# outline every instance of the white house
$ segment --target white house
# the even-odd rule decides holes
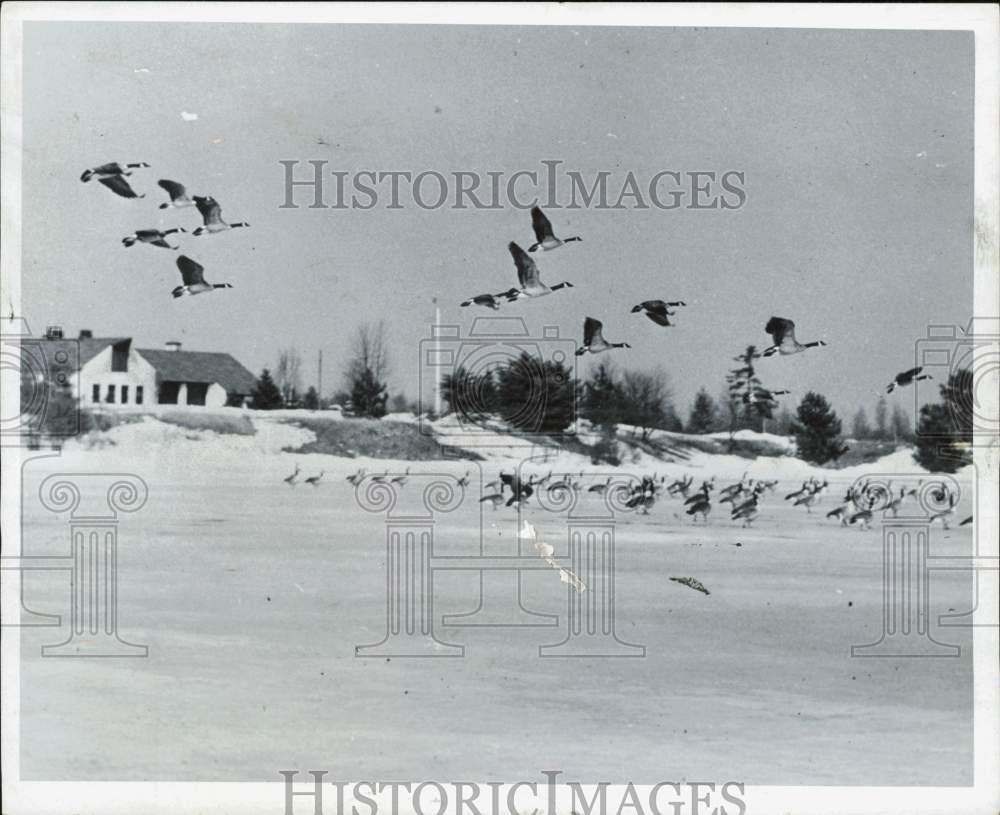
[[[46,347],[55,352],[59,343],[79,349],[79,374],[71,377],[72,392],[85,405],[118,406],[169,405],[218,407],[228,404],[242,405],[256,385],[255,377],[228,353],[182,351],[180,342],[169,342],[166,349],[139,349],[134,347],[131,338],[94,338],[90,331],[81,331],[77,341],[63,339],[61,329],[48,330]]]

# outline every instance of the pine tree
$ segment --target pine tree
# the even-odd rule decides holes
[[[303,406],[305,409],[314,411],[320,408],[318,392],[314,386],[310,386],[307,391],[303,400]]]
[[[944,403],[931,403],[922,406],[920,410],[914,457],[917,462],[932,472],[953,473],[971,462],[972,457],[967,445],[973,441],[972,390],[973,380],[971,370],[961,369],[948,377],[948,382],[939,388]]]
[[[856,412],[852,424],[852,437],[857,440],[862,440],[870,438],[872,434],[872,430],[868,420],[867,415],[863,407]]]
[[[810,391],[804,397],[797,410],[797,420],[792,428],[796,438],[799,457],[806,461],[821,464],[838,458],[848,449],[841,441],[841,422],[822,395]]]
[[[372,369],[366,367],[355,375],[351,395],[352,411],[358,416],[373,418],[380,418],[385,415],[388,396],[385,384],[377,379]]]
[[[733,359],[742,365],[730,371],[726,378],[729,390],[730,414],[731,418],[730,429],[730,447],[732,447],[735,432],[743,427],[762,431],[764,420],[772,418],[775,403],[767,399],[750,399],[754,395],[763,390],[763,385],[755,373],[754,360],[759,357],[755,347],[751,345],[740,355]]]
[[[535,433],[550,434],[562,432],[574,421],[576,409],[576,384],[569,369],[552,360],[542,360],[524,351],[517,359],[511,360],[497,369],[495,383],[499,412],[502,418],[518,430]]]
[[[873,438],[884,441],[889,438],[888,422],[888,409],[885,397],[883,396],[878,399],[875,411],[875,428]]]
[[[703,387],[696,395],[687,423],[686,432],[694,434],[705,434],[711,432],[715,427],[718,420],[716,403]]]
[[[264,368],[255,388],[251,393],[251,408],[258,410],[271,410],[283,407],[284,401],[281,393],[273,379],[269,369]]]

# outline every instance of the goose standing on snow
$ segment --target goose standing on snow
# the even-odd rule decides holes
[[[294,472],[290,475],[283,479],[284,483],[288,484],[291,486],[295,486],[298,477],[300,473],[300,468],[298,463],[296,463]]]
[[[668,318],[676,313],[668,309],[680,306],[686,306],[686,302],[680,301],[667,302],[660,300],[648,300],[633,306],[630,313],[635,313],[644,312],[649,319],[661,326],[668,327],[673,325]]]
[[[617,348],[632,348],[627,342],[610,343],[605,340],[602,333],[603,324],[594,318],[586,317],[584,324],[584,336],[583,345],[575,351],[575,355],[580,356],[588,352],[595,354]]]
[[[794,331],[795,325],[793,321],[788,319],[772,316],[765,327],[765,332],[772,336],[773,345],[763,351],[763,356],[767,357],[779,352],[784,356],[801,352],[810,347],[825,346],[826,342],[822,340],[802,344],[796,340]]]
[[[184,185],[177,182],[165,179],[160,179],[157,184],[167,192],[170,197],[170,201],[159,205],[159,209],[174,208],[181,208],[195,206],[195,202],[188,194]]]
[[[319,484],[325,473],[325,470],[321,470],[321,471],[318,475],[312,476],[306,479],[304,483],[310,484],[315,487]]]
[[[194,201],[204,221],[204,225],[193,231],[193,235],[198,236],[205,234],[213,234],[236,228],[249,227],[249,223],[241,222],[230,224],[224,221],[221,216],[221,208],[217,201],[210,196],[206,197],[194,196]]]
[[[534,298],[547,295],[554,291],[564,288],[572,288],[573,284],[567,281],[556,284],[550,287],[541,282],[538,268],[536,264],[520,246],[514,242],[510,242],[508,248],[517,268],[518,278],[521,288],[511,290],[504,294],[511,301],[524,297]]]
[[[933,379],[930,374],[922,374],[923,367],[919,366],[897,374],[892,382],[887,386],[886,394],[892,393],[896,387],[904,387],[909,385],[916,381]]]
[[[213,289],[232,288],[230,283],[212,284],[206,282],[203,275],[204,267],[186,256],[182,255],[175,261],[182,275],[183,285],[175,287],[172,292],[174,298],[178,298],[187,295],[195,295],[212,291]]]
[[[124,168],[120,163],[110,163],[86,170],[81,176],[81,181],[86,183],[93,177],[97,177],[98,181],[121,197],[128,198],[141,198],[145,195],[137,195],[127,181],[125,177],[133,174],[129,171],[135,168],[147,168],[151,166],[144,162],[126,164]]]
[[[122,242],[125,247],[131,247],[137,242],[141,242],[160,247],[176,250],[180,248],[179,246],[170,246],[166,240],[166,236],[180,232],[188,232],[182,226],[167,230],[148,229],[142,230],[138,230],[131,235],[122,239]]]
[[[582,242],[582,237],[571,237],[561,240],[555,237],[551,223],[539,207],[535,206],[531,211],[533,229],[536,239],[536,243],[530,246],[528,251],[533,253],[540,248],[544,251],[552,250],[570,242]]]

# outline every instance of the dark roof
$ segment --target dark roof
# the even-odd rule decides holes
[[[248,394],[256,387],[256,377],[228,353],[180,351],[175,351],[156,349],[136,349],[138,353],[155,368],[161,380],[167,381],[207,383],[217,383],[231,393]]]
[[[119,338],[112,338],[58,339],[41,339],[37,342],[43,350],[45,356],[52,360],[59,351],[65,351],[69,357],[71,366],[75,367],[76,362],[75,355],[79,352],[79,358],[78,362],[81,367],[110,345],[125,341],[130,341],[129,338]]]

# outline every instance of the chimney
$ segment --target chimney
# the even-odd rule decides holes
[[[84,339],[89,339],[93,338],[93,334],[92,330],[86,329],[81,329],[79,333],[79,339],[83,340]]]
[[[166,350],[171,351],[180,351],[182,345],[180,341],[166,341],[165,346]]]
[[[46,339],[51,340],[63,339],[63,331],[62,326],[56,325],[47,326],[45,335]]]

